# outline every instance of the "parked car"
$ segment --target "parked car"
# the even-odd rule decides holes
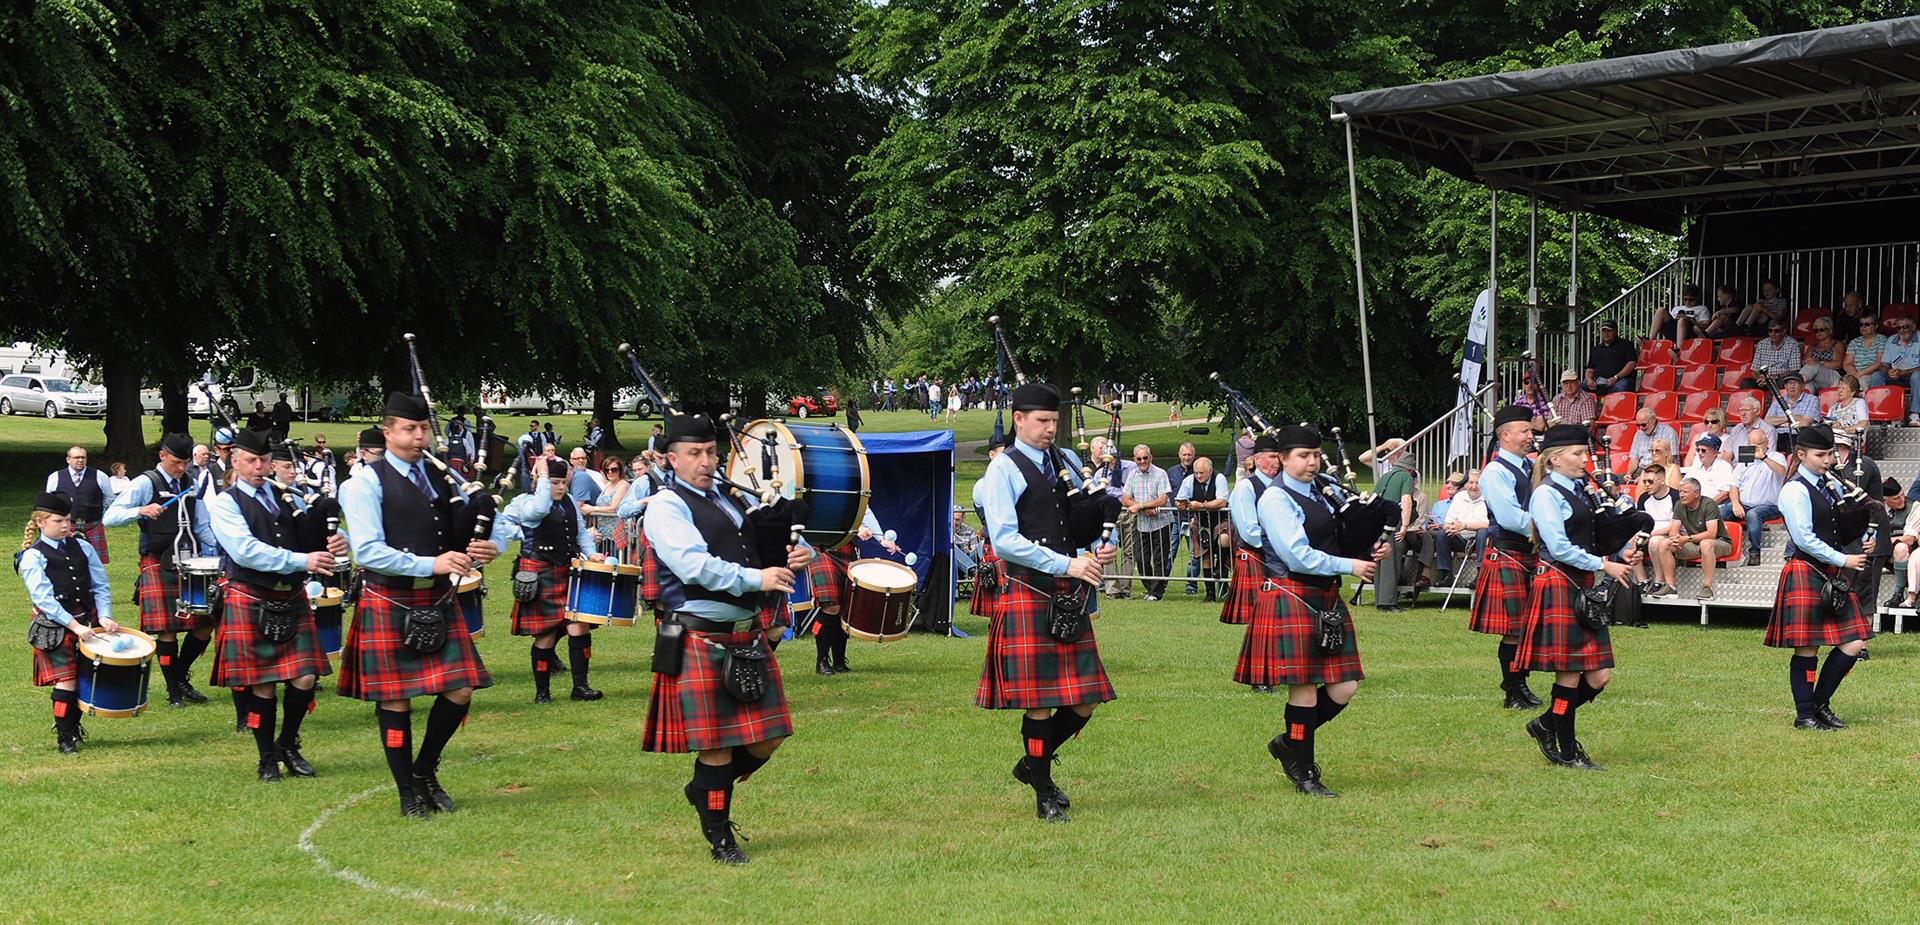
[[[103,417],[106,409],[106,397],[103,391],[92,389],[68,379],[23,375],[0,377],[0,416],[18,413],[37,414],[50,419],[64,416],[87,417]]]
[[[591,392],[577,395],[563,393],[514,395],[501,388],[487,387],[482,390],[482,408],[489,414],[559,415],[568,413],[589,414],[593,413]],[[630,415],[645,420],[658,414],[654,404],[637,387],[617,391],[613,398],[615,418]]]
[[[802,395],[789,398],[787,404],[790,416],[801,418],[820,416],[836,416],[840,411],[837,399],[830,393],[824,393],[818,397]]]

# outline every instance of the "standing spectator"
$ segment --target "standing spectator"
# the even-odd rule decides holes
[[[1716,506],[1727,501],[1735,482],[1735,476],[1732,465],[1720,457],[1721,443],[1717,437],[1703,435],[1694,448],[1695,463],[1682,469],[1682,475],[1697,483],[1703,496]]]
[[[1729,409],[1736,417],[1736,422],[1729,429],[1723,440],[1723,457],[1732,462],[1739,447],[1749,444],[1748,433],[1754,429],[1765,433],[1765,445],[1770,448],[1774,446],[1776,430],[1761,417],[1762,406],[1760,400],[1750,395],[1738,397],[1731,402]]]
[[[956,388],[950,389],[947,399],[945,422],[951,426],[955,423],[963,402],[962,393]]]
[[[1815,321],[1811,327],[1813,339],[1804,345],[1802,365],[1799,372],[1799,379],[1815,390],[1832,387],[1836,385],[1845,362],[1844,345],[1836,339],[1834,319],[1824,318]]]
[[[264,402],[256,400],[254,411],[247,416],[246,429],[271,434],[273,427],[273,415],[268,411]]]
[[[103,518],[105,512],[112,504],[117,494],[109,474],[89,465],[89,453],[85,447],[74,445],[66,450],[65,465],[46,476],[44,492],[65,492],[70,498],[71,533],[91,544],[102,565],[110,562]],[[204,446],[196,446],[192,460],[204,468],[206,456]],[[183,484],[195,484],[191,473]]]
[[[1708,316],[1708,308],[1701,304],[1701,291],[1698,285],[1688,284],[1683,287],[1679,303],[1665,312],[1657,314],[1650,335],[1652,339],[1666,339],[1677,343],[1694,337]]]
[[[1402,438],[1390,437],[1377,446],[1362,452],[1358,458],[1359,462],[1372,468],[1376,482],[1386,477],[1393,470],[1393,455],[1407,442]]]
[[[1841,378],[1836,399],[1824,418],[1836,433],[1863,434],[1870,425],[1865,400],[1860,395],[1860,382],[1855,376],[1848,375]]]
[[[1655,441],[1664,440],[1670,450],[1681,446],[1680,437],[1671,426],[1658,421],[1651,410],[1643,408],[1636,415],[1636,427],[1629,451],[1635,466],[1644,467],[1653,461],[1652,450]]]
[[[863,424],[863,418],[857,403],[841,398],[840,402],[845,411],[847,428],[851,431],[858,432]]]
[[[1805,361],[1803,344],[1786,336],[1786,325],[1784,321],[1770,321],[1766,330],[1767,336],[1755,344],[1754,357],[1749,374],[1740,381],[1743,388],[1756,388],[1761,386],[1758,375],[1768,375],[1777,385],[1780,378],[1788,373],[1800,370]]]
[[[891,375],[885,379],[882,406],[882,410],[890,412],[896,410],[896,403],[898,391],[896,380]]]
[[[927,409],[929,418],[935,420],[939,419],[944,408],[943,391],[941,380],[936,379],[928,383],[926,390],[928,404]]]
[[[578,504],[593,504],[606,486],[605,478],[591,467],[589,454],[585,447],[577,447],[570,452],[568,461],[569,469],[568,495]]]
[[[1789,375],[1784,378],[1780,390],[1780,400],[1770,406],[1765,420],[1776,427],[1788,426],[1794,428],[1803,427],[1819,421],[1822,415],[1817,397],[1811,392],[1804,390],[1800,375]],[[1780,401],[1784,401],[1787,407],[1782,408]]]
[[[1175,426],[1179,426],[1181,422],[1180,415],[1180,405],[1178,401],[1170,401],[1168,419],[1169,423]]]
[[[1178,449],[1178,464],[1166,469],[1169,484],[1175,492],[1177,501],[1177,492],[1192,473],[1197,452],[1192,442],[1183,442]],[[1171,576],[1181,540],[1185,533],[1189,518],[1178,503],[1171,505],[1174,509],[1174,528],[1167,551],[1167,562],[1164,573]],[[1195,583],[1190,580],[1185,587],[1185,593],[1192,596],[1197,590]],[[1187,573],[1190,579],[1197,574],[1197,568],[1188,568]]]
[[[1598,394],[1629,391],[1633,389],[1633,377],[1637,367],[1637,349],[1634,344],[1618,337],[1616,322],[1610,318],[1601,322],[1599,342],[1591,348],[1585,368],[1585,384],[1588,391]]]
[[[1676,597],[1677,566],[1680,561],[1698,561],[1702,572],[1702,586],[1695,596],[1696,600],[1710,600],[1714,597],[1713,576],[1718,559],[1730,554],[1732,549],[1721,527],[1720,509],[1702,496],[1701,487],[1695,479],[1687,478],[1681,481],[1678,503],[1674,507],[1668,530],[1668,541],[1660,546],[1654,557],[1655,579],[1664,586],[1653,596]]]
[[[1238,478],[1250,469],[1250,463],[1254,450],[1255,439],[1248,431],[1243,430],[1235,440],[1233,451],[1233,467],[1236,474],[1236,484]]]
[[[1166,471],[1154,465],[1151,449],[1142,443],[1133,449],[1134,470],[1125,483],[1122,504],[1125,511],[1134,514],[1138,553],[1134,562],[1143,576],[1143,600],[1156,601],[1165,595],[1169,544],[1174,517],[1170,510],[1171,489]]]
[[[1776,503],[1787,474],[1786,456],[1774,450],[1771,438],[1763,431],[1755,429],[1747,432],[1751,462],[1743,462],[1736,466],[1735,484],[1726,503],[1722,505],[1722,520],[1743,522],[1745,526],[1745,564],[1751,566],[1759,564],[1765,521],[1781,517]]]
[[[1916,325],[1913,319],[1904,317],[1895,320],[1895,333],[1886,342],[1882,356],[1887,383],[1907,387],[1909,408],[1906,423],[1912,427],[1920,422],[1920,388],[1920,352],[1920,337],[1916,337]]]
[[[116,462],[111,465],[109,482],[112,494],[117,495],[128,487],[131,480],[126,474],[126,467],[124,463]]]
[[[598,469],[598,464],[605,436],[604,430],[597,418],[589,418],[586,428],[582,446],[587,451],[590,470]]]
[[[1736,333],[1769,330],[1774,323],[1784,326],[1788,319],[1789,301],[1782,296],[1777,279],[1767,278],[1761,281],[1759,298],[1742,312],[1737,320],[1738,329]]]
[[[293,418],[293,410],[288,402],[288,397],[286,393],[280,392],[271,412],[271,428],[270,435],[274,441],[284,442],[290,434],[290,429]]]
[[[554,422],[550,421],[542,425],[544,448],[552,450],[557,454],[557,449],[559,442],[557,435],[554,430],[555,426]]]
[[[870,381],[869,385],[871,406],[875,410],[882,410],[884,407],[884,403],[881,380],[875,379]]]
[[[1877,316],[1871,311],[1863,313],[1858,322],[1858,333],[1847,345],[1843,371],[1850,373],[1859,381],[1874,386],[1886,385],[1888,380],[1884,371],[1883,352],[1886,339],[1878,333],[1879,326]]]
[[[1467,472],[1464,487],[1449,498],[1436,552],[1438,579],[1442,584],[1451,584],[1454,565],[1458,557],[1470,550],[1483,549],[1488,538],[1491,522],[1486,502],[1479,492],[1479,470]]]
[[[1591,424],[1598,414],[1597,402],[1593,394],[1581,390],[1578,376],[1572,369],[1566,369],[1561,374],[1561,390],[1550,402],[1551,409],[1557,413],[1564,423],[1586,426]]]
[[[1220,579],[1224,577],[1230,551],[1214,543],[1214,536],[1223,519],[1230,495],[1225,478],[1214,470],[1209,457],[1195,457],[1192,466],[1192,473],[1182,480],[1176,495],[1176,507],[1184,512],[1196,534],[1189,537],[1189,580],[1203,574],[1202,559],[1210,561],[1213,566],[1204,570],[1206,601],[1213,602]],[[1188,593],[1192,593],[1190,581]]]
[[[1397,523],[1391,525],[1394,529],[1389,555],[1379,563],[1376,571],[1375,602],[1380,611],[1398,612],[1398,593],[1402,561],[1407,552],[1409,531],[1415,521],[1417,485],[1412,460],[1403,451],[1404,441],[1400,441],[1386,452],[1384,461],[1389,468],[1385,476],[1376,484],[1376,495],[1400,507],[1400,516]]]

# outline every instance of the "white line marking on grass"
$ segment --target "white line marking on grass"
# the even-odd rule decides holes
[[[336,864],[324,856],[314,844],[313,838],[335,815],[379,794],[388,792],[385,786],[374,786],[355,794],[321,811],[298,836],[295,846],[327,874],[362,889],[413,901],[435,908],[477,916],[490,916],[527,925],[579,925],[578,921],[570,917],[526,912],[499,904],[479,906],[442,899],[422,889],[385,884],[355,870]],[[537,751],[566,746],[571,743],[557,743],[498,755],[479,756],[462,763],[470,764],[510,755],[522,755]]]

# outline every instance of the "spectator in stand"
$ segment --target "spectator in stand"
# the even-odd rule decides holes
[[[1178,492],[1192,473],[1197,452],[1192,442],[1183,442],[1178,449],[1178,464],[1166,469],[1168,482],[1175,494],[1167,507],[1173,511],[1174,528],[1167,551],[1167,561],[1163,574],[1172,575],[1174,563],[1189,520],[1188,515],[1174,501],[1178,500]],[[1195,583],[1189,582],[1185,587],[1185,593],[1189,595],[1196,593],[1198,589]],[[1189,577],[1197,577],[1197,568],[1188,570]]]
[[[1598,414],[1597,400],[1593,394],[1581,390],[1578,375],[1571,369],[1562,371],[1560,392],[1556,394],[1550,403],[1551,410],[1559,415],[1563,423],[1585,426],[1590,425]]]
[[[1916,495],[1920,495],[1920,479],[1903,494],[1897,480],[1889,478],[1882,483],[1889,517],[1890,531],[1897,535],[1892,545],[1891,558],[1896,579],[1894,593],[1885,603],[1888,607],[1914,608],[1914,588],[1920,588],[1920,581],[1916,581],[1914,572],[1920,569],[1920,556],[1913,555],[1920,542],[1920,523],[1909,517]]]
[[[1681,438],[1670,425],[1658,421],[1651,409],[1641,408],[1636,415],[1636,426],[1629,452],[1635,465],[1644,467],[1653,461],[1653,449],[1655,441],[1664,440],[1670,451],[1681,444]]]
[[[1701,437],[1711,436],[1720,444],[1722,457],[1729,456],[1728,450],[1733,448],[1728,442],[1729,432],[1725,419],[1725,413],[1717,407],[1706,412],[1703,416],[1702,427],[1699,437],[1695,438],[1696,446]]]
[[[1888,383],[1907,388],[1909,405],[1907,421],[1908,426],[1920,425],[1920,374],[1920,338],[1915,334],[1916,322],[1909,318],[1898,318],[1895,323],[1895,334],[1887,340],[1883,352],[1883,367]]]
[[[1544,433],[1547,426],[1546,422],[1552,411],[1550,400],[1539,383],[1534,382],[1532,376],[1527,376],[1523,379],[1521,395],[1515,403],[1528,409],[1532,412],[1531,426],[1535,433]]]
[[[1676,488],[1680,479],[1681,461],[1675,457],[1672,443],[1664,437],[1652,441],[1648,462],[1642,469],[1659,468],[1663,474],[1663,480],[1668,488]]]
[[[1721,441],[1715,436],[1702,436],[1696,444],[1694,451],[1694,464],[1682,469],[1683,477],[1694,481],[1705,498],[1716,506],[1727,501],[1735,482],[1735,475],[1732,465],[1720,457]]]
[[[1764,522],[1781,516],[1776,503],[1787,474],[1787,458],[1773,448],[1771,439],[1766,432],[1756,429],[1748,431],[1749,460],[1735,466],[1735,484],[1726,503],[1722,504],[1722,520],[1745,522],[1745,565],[1758,565],[1763,544]]]
[[[1761,282],[1760,297],[1742,311],[1736,322],[1739,331],[1746,332],[1769,331],[1774,324],[1785,325],[1788,319],[1789,303],[1782,294],[1777,279],[1767,278]]]
[[[1804,390],[1801,378],[1795,374],[1784,378],[1780,390],[1780,400],[1773,403],[1768,410],[1766,421],[1777,428],[1782,426],[1803,427],[1819,421],[1822,416],[1818,399],[1813,392]],[[1786,407],[1782,409],[1780,401],[1785,401]]]
[[[1662,587],[1648,596],[1676,597],[1677,565],[1683,561],[1697,561],[1702,571],[1702,586],[1695,596],[1695,600],[1710,600],[1714,597],[1713,576],[1718,559],[1731,553],[1731,547],[1721,526],[1720,509],[1703,496],[1701,486],[1694,478],[1686,478],[1680,483],[1678,501],[1674,506],[1666,541],[1654,555],[1655,579]]]
[[[1858,382],[1876,386],[1887,384],[1883,353],[1886,339],[1878,333],[1879,325],[1877,315],[1867,311],[1858,321],[1858,334],[1847,344],[1845,370],[1855,377]]]
[[[1123,509],[1135,516],[1134,526],[1137,533],[1135,562],[1142,577],[1143,601],[1156,601],[1165,596],[1167,568],[1174,516],[1172,512],[1171,489],[1167,472],[1154,464],[1151,449],[1143,444],[1133,448],[1134,470],[1125,483],[1122,502]]]
[[[1585,369],[1585,386],[1588,391],[1598,394],[1630,391],[1634,388],[1633,377],[1637,367],[1637,349],[1634,344],[1617,336],[1617,322],[1610,318],[1601,322],[1599,342],[1590,349]]]
[[[1491,522],[1486,502],[1479,492],[1479,470],[1466,473],[1464,486],[1448,500],[1436,551],[1438,579],[1442,584],[1452,584],[1454,563],[1461,555],[1469,550],[1484,549],[1490,530]]]
[[[1739,328],[1737,322],[1744,309],[1740,302],[1738,293],[1730,285],[1722,284],[1716,288],[1715,301],[1703,330],[1705,337],[1719,338],[1737,335],[1743,333],[1743,329]]]
[[[1654,551],[1667,543],[1675,496],[1671,485],[1668,480],[1671,470],[1663,464],[1655,463],[1646,467],[1638,474],[1639,496],[1636,506],[1652,518],[1648,554],[1634,567],[1633,578],[1645,582],[1642,590],[1651,596],[1662,584],[1657,580],[1647,581],[1643,568],[1652,558]]]
[[[1701,291],[1698,285],[1688,284],[1683,287],[1679,303],[1665,312],[1656,315],[1650,337],[1654,339],[1665,339],[1678,343],[1697,335],[1708,316],[1708,308],[1701,304]]]
[[[1754,349],[1754,358],[1748,375],[1741,380],[1741,388],[1755,388],[1762,387],[1758,375],[1764,374],[1773,379],[1776,385],[1781,376],[1801,369],[1805,361],[1803,344],[1786,336],[1787,327],[1784,321],[1769,321],[1766,330],[1766,337],[1757,342]]]
[[[1372,467],[1376,483],[1387,476],[1393,469],[1392,455],[1407,441],[1397,437],[1391,437],[1372,449],[1364,451],[1359,455],[1358,460],[1361,464]]]
[[[1732,462],[1739,447],[1749,444],[1748,433],[1754,429],[1765,433],[1765,445],[1772,449],[1774,444],[1776,429],[1761,418],[1762,406],[1760,400],[1750,395],[1735,397],[1728,408],[1735,416],[1737,422],[1730,426],[1723,440],[1722,456]]]
[[[1863,434],[1869,425],[1868,414],[1865,401],[1861,396],[1860,381],[1851,375],[1841,377],[1835,402],[1825,416],[1825,420],[1836,433]]]
[[[1844,341],[1854,336],[1859,322],[1869,311],[1861,294],[1857,291],[1847,291],[1843,297],[1841,307],[1832,317],[1835,323],[1833,333],[1837,339]]]
[[[1799,372],[1800,380],[1816,391],[1820,389],[1834,387],[1845,363],[1844,345],[1835,338],[1835,319],[1823,318],[1815,321],[1811,327],[1813,338],[1805,344],[1803,351],[1803,362]]]

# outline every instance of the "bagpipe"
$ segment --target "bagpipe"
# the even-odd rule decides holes
[[[484,485],[478,481],[466,482],[444,461],[447,451],[447,441],[433,407],[433,402],[418,359],[415,337],[411,332],[402,336],[407,348],[414,390],[426,407],[435,448],[422,452],[444,483],[452,498],[465,498],[465,503],[455,507],[446,531],[445,540],[447,549],[464,552],[472,541],[489,538],[500,500],[484,490]]]
[[[1869,529],[1873,529],[1884,514],[1884,505],[1871,499],[1856,481],[1831,466],[1823,476],[1827,488],[1837,499],[1833,504],[1835,520],[1841,536],[1848,543],[1866,534]],[[1785,452],[1792,452],[1797,436],[1797,428],[1794,424],[1791,410],[1779,392],[1771,376],[1757,376],[1758,380],[1773,402],[1781,408],[1786,420],[1775,445],[1785,444]],[[1855,447],[1852,454],[1853,468],[1857,470],[1861,447]]]
[[[328,542],[337,531],[342,516],[340,506],[331,489],[323,480],[314,479],[298,472],[298,442],[289,437],[284,443],[291,447],[297,473],[291,484],[283,483],[269,476],[263,482],[279,496],[279,503],[295,520],[294,539],[299,549],[307,551],[325,550]],[[201,380],[198,385],[210,406],[230,433],[237,435],[241,429],[222,404],[216,401],[208,382]],[[297,495],[305,506],[304,511],[292,503]],[[219,486],[210,486],[216,492]]]
[[[988,317],[996,344],[996,382],[1004,384],[1007,367],[1012,366],[1016,379],[1016,384],[1024,384],[1026,379],[1024,372],[1011,352],[1000,326],[1000,316],[996,314]],[[1005,410],[1010,398],[1011,391],[1002,387],[995,401],[996,416],[991,437],[991,445],[1003,444],[1005,439],[1004,418]]]
[[[1241,420],[1242,427],[1250,439],[1261,434],[1277,433],[1277,428],[1273,427],[1245,397],[1243,393],[1229,385],[1215,370],[1209,374],[1209,379],[1219,385],[1227,399],[1231,414]]]
[[[1333,507],[1336,515],[1338,543],[1342,556],[1371,561],[1375,545],[1396,533],[1402,514],[1398,505],[1373,493],[1357,491],[1357,481],[1340,427],[1335,426],[1328,428],[1339,458],[1338,477],[1324,476],[1316,479],[1319,489]]]

